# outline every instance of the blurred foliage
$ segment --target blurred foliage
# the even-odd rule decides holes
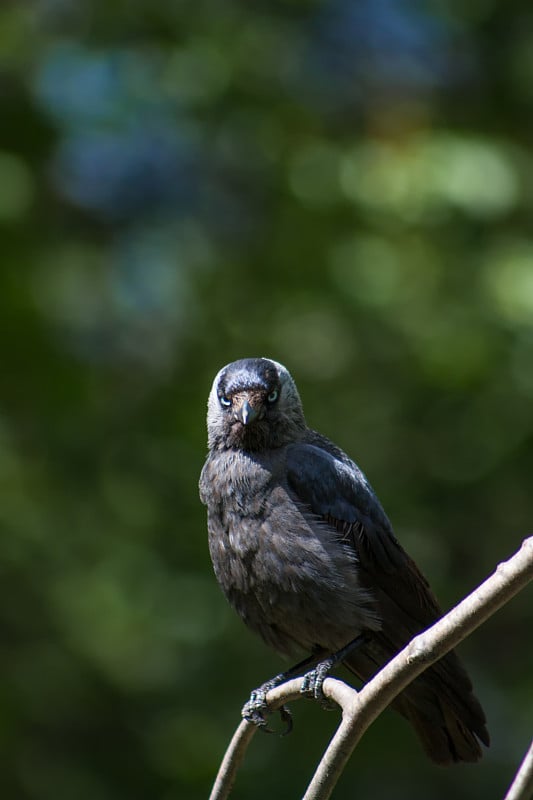
[[[204,799],[249,689],[278,671],[282,662],[247,632],[229,610],[212,576],[196,483],[205,453],[204,410],[211,379],[223,363],[247,355],[269,355],[287,364],[299,383],[309,422],[341,444],[366,470],[405,545],[426,571],[446,607],[468,592],[531,531],[533,456],[533,116],[533,13],[529,2],[377,0],[287,0],[268,3],[76,0],[4,0],[0,9],[0,220],[2,264],[0,275],[2,387],[0,403],[1,585],[0,729],[3,796],[23,800]],[[456,798],[501,797],[529,740],[533,689],[531,594],[523,594],[476,633],[462,649],[489,717],[493,743],[481,765],[442,771],[428,764],[404,722],[386,713],[355,752],[335,797]],[[296,798],[338,718],[302,701],[295,706],[295,733],[288,739],[256,738],[234,798]]]

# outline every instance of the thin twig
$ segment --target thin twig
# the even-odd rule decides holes
[[[226,800],[230,793],[238,770],[244,758],[246,751],[251,740],[259,728],[243,719],[234,734],[226,751],[210,795],[210,800]],[[285,702],[301,698],[300,690],[303,678],[297,678],[285,683],[268,693],[268,700],[269,710],[275,710]]]
[[[507,793],[504,800],[530,800],[533,796],[533,740],[528,750],[525,755],[523,760]]]
[[[235,732],[226,751],[210,796],[209,800],[226,800],[229,796],[239,769],[251,740],[258,729],[255,725],[243,720]],[[302,698],[301,689],[304,679],[300,677],[291,680],[270,691],[268,695],[268,705],[270,711],[275,711],[285,703]],[[357,693],[354,689],[338,679],[328,678],[324,685],[324,690],[328,697],[339,705],[345,714],[349,713],[352,704],[357,698]]]
[[[324,694],[339,704],[343,712],[342,720],[322,759],[304,796],[304,800],[327,800],[354,748],[371,723],[411,681],[465,638],[523,588],[533,577],[533,536],[523,542],[519,551],[507,561],[500,564],[494,573],[472,593],[430,628],[417,636],[369,682],[358,692],[340,681],[329,678],[324,682]],[[236,774],[255,731],[255,727],[243,721],[237,730],[227,750],[209,800],[227,800]],[[273,710],[284,703],[298,698],[302,680],[298,678],[274,689],[267,696],[269,707]],[[509,796],[504,800],[525,800],[526,795]]]

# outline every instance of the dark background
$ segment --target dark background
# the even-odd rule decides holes
[[[226,605],[212,574],[197,483],[205,452],[205,403],[213,376],[222,365],[240,356],[268,355],[286,364],[297,379],[309,423],[341,444],[367,472],[405,546],[426,572],[446,609],[472,589],[531,532],[533,456],[533,12],[530,2],[384,0],[252,3],[166,0],[3,2],[0,8],[0,305],[1,335],[0,462],[0,735],[2,796],[19,800],[199,800],[205,798],[248,691],[284,664],[248,633]],[[461,647],[487,712],[493,743],[481,764],[443,770],[428,764],[407,724],[389,712],[375,723],[352,758],[334,797],[501,798],[531,737],[533,681],[531,592],[525,591]],[[339,716],[302,701],[294,705],[295,731],[289,739],[256,736],[233,797],[299,798]]]

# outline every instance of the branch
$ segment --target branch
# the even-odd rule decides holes
[[[349,757],[363,734],[374,720],[407,685],[432,664],[454,647],[506,603],[533,578],[533,536],[524,541],[521,548],[511,559],[498,565],[497,570],[474,591],[430,628],[418,635],[368,683],[361,689],[348,715],[343,715],[343,720],[322,759],[303,800],[327,800]]]
[[[327,800],[353,750],[368,727],[399,693],[423,671],[453,648],[513,597],[533,578],[533,536],[523,541],[519,551],[507,561],[499,564],[495,572],[474,591],[430,628],[418,635],[358,692],[340,681],[328,677],[324,683],[324,694],[342,707],[342,720],[322,759],[302,800]],[[209,800],[227,800],[238,769],[256,729],[252,724],[243,721],[235,732],[224,758]],[[302,679],[298,677],[267,693],[269,708],[274,710],[284,703],[299,698]],[[505,800],[523,800],[523,794],[509,795]]]
[[[533,740],[510,787],[504,799],[505,800],[529,800],[533,795]]]

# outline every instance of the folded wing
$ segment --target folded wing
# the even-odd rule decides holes
[[[441,616],[441,611],[426,579],[395,537],[388,519],[365,476],[347,456],[318,434],[313,434],[310,442],[291,445],[287,449],[287,478],[289,486],[301,502],[338,532],[339,539],[350,544],[356,553],[361,581],[375,597],[382,623],[381,629],[373,634],[368,646],[356,652],[345,661],[346,666],[363,681],[371,677],[418,633],[428,627]],[[393,707],[412,722],[430,758],[443,765],[455,761],[477,761],[482,755],[477,737],[488,746],[489,739],[484,712],[472,690],[471,681],[456,654],[452,651],[415,680],[393,703]]]

